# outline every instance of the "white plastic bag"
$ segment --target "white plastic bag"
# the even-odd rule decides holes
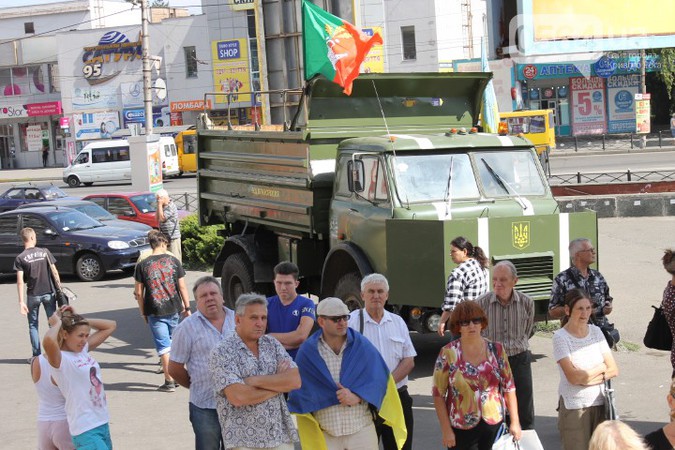
[[[492,450],[544,450],[542,445],[535,430],[522,430],[521,441],[514,441],[512,436],[508,433],[501,436],[493,445]]]

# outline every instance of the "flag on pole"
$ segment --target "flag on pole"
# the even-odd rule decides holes
[[[484,132],[491,133],[497,133],[498,131],[499,115],[497,102],[493,84],[493,80],[490,80],[487,85],[484,92],[483,97],[481,116],[481,123]],[[481,72],[490,72],[487,56],[486,45],[481,45]]]
[[[319,74],[343,87],[344,94],[351,95],[353,80],[358,77],[361,64],[373,45],[383,43],[381,36],[376,33],[372,36],[368,36],[349,23],[325,11],[307,0],[302,0],[303,22],[304,69],[306,81]]]

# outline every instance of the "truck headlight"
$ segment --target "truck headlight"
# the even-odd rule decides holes
[[[106,244],[112,249],[118,249],[116,250],[126,249],[130,247],[128,243],[123,241],[116,240],[114,241],[110,241]]]

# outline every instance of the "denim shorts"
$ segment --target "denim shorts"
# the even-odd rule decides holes
[[[179,314],[175,312],[175,314],[163,316],[148,316],[148,324],[149,324],[153,335],[155,347],[159,356],[169,352],[171,348],[171,340],[174,330],[178,324],[179,320]]]

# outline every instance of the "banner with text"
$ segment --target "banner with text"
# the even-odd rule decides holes
[[[384,48],[383,44],[374,44],[365,58],[361,66],[360,73],[384,73],[385,69],[384,52]],[[381,36],[384,36],[382,27],[370,27],[368,28],[363,28],[362,32],[368,36],[372,36],[377,33]]]
[[[110,138],[113,132],[120,128],[119,115],[117,111],[104,112],[77,114],[73,114],[73,134],[77,140],[85,140]]]
[[[595,77],[577,77],[575,78],[570,78],[570,89],[572,112],[572,127],[573,135],[600,134],[607,133],[604,95],[605,87],[603,78]]]
[[[607,78],[608,114],[608,133],[632,133],[636,131],[635,114],[635,107],[634,96],[638,92],[640,84],[640,75],[634,74],[629,75],[614,75]]]
[[[637,132],[640,133],[650,133],[651,129],[650,124],[650,93],[645,94],[637,93],[635,96],[635,108],[636,114],[635,116]]]
[[[250,106],[251,100],[251,94],[244,94],[240,95],[239,92],[251,92],[249,69],[248,52],[248,39],[234,39],[223,41],[212,41],[212,52],[214,87],[215,91],[230,94],[230,102],[239,103],[245,103]],[[217,96],[215,102],[218,104],[227,104],[228,100],[227,94],[221,96]]]

